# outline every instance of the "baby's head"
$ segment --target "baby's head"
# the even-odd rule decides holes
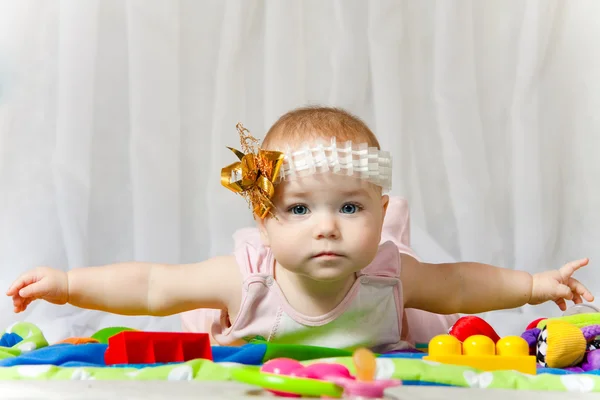
[[[380,145],[376,137],[365,123],[357,117],[342,109],[327,107],[305,107],[290,111],[279,118],[271,127],[264,138],[261,146],[263,149],[285,151],[288,147],[297,148],[301,147],[312,142],[324,142],[329,143],[331,138],[335,137],[338,143],[342,144],[347,141],[351,141],[355,144],[365,143],[370,147],[380,149]]]
[[[282,116],[269,130],[262,144],[261,149],[285,152],[287,161],[280,174],[282,178],[275,186],[275,194],[272,199],[274,217],[270,216],[257,220],[263,241],[270,247],[278,263],[287,270],[322,281],[343,279],[365,267],[372,261],[378,250],[383,222],[389,197],[382,194],[381,182],[389,180],[389,166],[381,165],[377,176],[377,169],[366,172],[355,166],[352,174],[347,163],[341,162],[342,169],[336,172],[318,167],[312,173],[309,167],[299,172],[306,163],[308,153],[311,162],[327,162],[333,154],[343,159],[350,143],[355,151],[354,160],[366,158],[371,153],[371,167],[377,168],[379,144],[378,140],[365,123],[358,118],[341,109],[321,107],[308,107],[291,111]],[[316,148],[320,144],[326,146],[320,160],[314,158],[320,153],[306,150]],[[302,159],[294,164],[292,160],[296,151]],[[331,150],[332,145],[341,151]]]

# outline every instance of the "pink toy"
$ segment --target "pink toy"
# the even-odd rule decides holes
[[[339,364],[327,363],[317,363],[305,367],[297,361],[285,358],[273,359],[264,364],[261,368],[261,372],[312,379],[331,382],[343,388],[344,397],[378,398],[382,398],[386,388],[401,385],[401,381],[397,380],[375,380],[376,362],[375,356],[369,350],[363,349],[359,349],[354,353],[353,360],[356,371],[356,377],[353,377],[345,366]],[[271,392],[282,397],[302,397],[298,394],[269,390]]]
[[[352,379],[342,378],[336,378],[330,380],[332,382],[344,388],[344,397],[356,397],[374,399],[379,399],[384,397],[384,390],[389,387],[399,386],[402,382],[395,380],[377,380],[370,382],[365,382]]]
[[[277,359],[269,360],[261,367],[261,371],[274,374],[292,376],[296,376],[295,372],[303,369],[304,367],[301,363],[295,360],[287,358],[279,358]],[[272,393],[277,395],[281,397],[302,397],[297,394],[270,390],[268,390]]]
[[[305,367],[300,370],[296,372],[296,376],[314,379],[330,380],[332,378],[341,378],[352,379],[352,376],[349,371],[345,366],[339,364],[325,363],[317,363]]]
[[[285,375],[293,375],[294,371],[304,368],[304,366],[298,361],[293,359],[287,358],[278,358],[267,361],[261,368],[261,371],[271,373]]]

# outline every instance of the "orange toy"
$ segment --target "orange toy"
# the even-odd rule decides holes
[[[99,341],[95,339],[82,337],[83,338],[75,337],[71,337],[73,338],[68,338],[58,342],[55,344],[69,344],[78,345],[82,344],[99,343]]]

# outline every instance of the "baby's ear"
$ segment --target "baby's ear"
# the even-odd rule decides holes
[[[381,199],[383,211],[382,209],[382,216],[384,219],[387,211],[387,208],[389,204],[389,196],[387,195],[382,195]]]
[[[258,231],[259,229],[261,239],[263,243],[263,245],[268,247],[270,244],[268,233],[266,229],[265,222],[267,217],[263,219],[255,215],[255,219],[257,223]]]

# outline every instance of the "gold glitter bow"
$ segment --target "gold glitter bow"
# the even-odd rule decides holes
[[[238,123],[236,127],[240,136],[242,151],[228,147],[240,160],[221,169],[221,184],[236,193],[241,194],[253,209],[254,213],[262,219],[270,213],[273,206],[271,200],[274,194],[274,182],[278,176],[284,157],[283,152],[263,150],[257,146],[258,140],[250,135],[248,130]]]

